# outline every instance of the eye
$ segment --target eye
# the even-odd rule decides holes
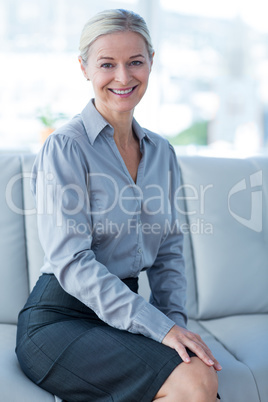
[[[100,66],[103,68],[108,69],[113,67],[114,66],[110,63],[105,63]]]
[[[143,64],[143,62],[141,61],[135,60],[137,61],[133,61],[129,64],[133,66],[138,66]]]

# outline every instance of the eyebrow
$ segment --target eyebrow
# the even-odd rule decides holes
[[[140,57],[145,58],[142,54],[136,54],[138,55],[131,56],[130,59],[136,58]]]
[[[99,61],[100,60],[105,60],[103,59],[108,60],[113,60],[115,59],[111,57],[107,57],[103,56],[97,59]]]
[[[102,57],[98,58],[98,62],[100,60],[114,60],[114,58],[106,56],[100,56]],[[136,54],[138,55],[131,56],[130,59],[134,59],[139,57],[146,58],[141,54]]]

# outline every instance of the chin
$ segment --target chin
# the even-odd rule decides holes
[[[121,99],[114,101],[113,102],[116,108],[127,111],[127,110],[131,110],[135,108],[139,103],[141,101],[142,97],[137,97],[139,98],[131,99]]]
[[[115,108],[115,112],[116,111],[119,113],[129,113],[133,111],[138,103],[135,103],[137,104],[127,107]]]

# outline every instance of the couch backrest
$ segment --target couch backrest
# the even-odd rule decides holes
[[[186,220],[186,224],[181,229],[185,232],[191,232],[191,236],[186,235],[185,251],[189,286],[188,305],[188,312],[190,317],[202,319],[208,319],[238,314],[263,313],[268,313],[268,181],[268,157],[257,157],[245,159],[233,159],[185,156],[179,158],[182,176],[186,214],[181,213],[181,219]]]
[[[17,154],[11,157],[6,155],[1,155],[0,162],[0,222],[1,238],[0,243],[1,265],[0,274],[1,272],[0,291],[0,322],[12,323],[16,322],[18,312],[25,301],[28,294],[28,281],[27,262],[25,232],[24,217],[22,213],[23,209],[23,191],[21,178],[22,174],[21,158]]]
[[[43,264],[43,259],[44,255],[43,250],[40,243],[38,234],[37,225],[35,206],[35,202],[32,194],[30,188],[30,182],[32,167],[35,157],[35,155],[24,155],[22,158],[22,169],[24,174],[23,183],[23,195],[25,214],[25,232],[27,248],[27,259],[29,278],[29,286],[30,290],[32,289],[40,275],[40,269]]]
[[[35,157],[34,155],[11,155],[1,154],[0,159],[0,234],[0,248],[1,258],[0,273],[1,277],[0,286],[0,322],[11,323],[16,323],[18,314],[25,302],[31,289],[39,276],[43,258],[43,252],[38,239],[34,201],[30,191],[29,183],[32,165]]]
[[[243,313],[268,313],[268,227],[267,214],[268,192],[268,158],[232,159],[184,156],[178,158],[182,176],[182,185],[177,194],[180,224],[184,235],[184,251],[188,284],[187,310],[190,318],[208,319]],[[0,162],[0,245],[1,259],[0,272],[1,276],[0,289],[0,322],[16,323],[18,313],[39,276],[43,260],[43,252],[38,239],[34,202],[30,189],[30,178],[34,155],[0,155]]]

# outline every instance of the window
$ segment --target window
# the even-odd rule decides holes
[[[264,4],[261,0],[250,1],[240,6],[238,0],[220,3],[210,0],[180,2],[172,0],[135,0],[121,1],[101,0],[97,2],[86,0],[0,0],[0,61],[1,65],[0,84],[0,150],[15,149],[35,151],[41,147],[40,134],[44,124],[51,120],[56,127],[81,111],[93,94],[90,84],[86,82],[80,70],[77,59],[80,33],[85,22],[98,11],[109,8],[127,8],[142,14],[150,29],[156,53],[148,91],[134,113],[140,124],[169,138],[172,143],[178,147],[190,145],[197,147],[217,149],[264,152],[268,144],[268,32],[265,19]]]

